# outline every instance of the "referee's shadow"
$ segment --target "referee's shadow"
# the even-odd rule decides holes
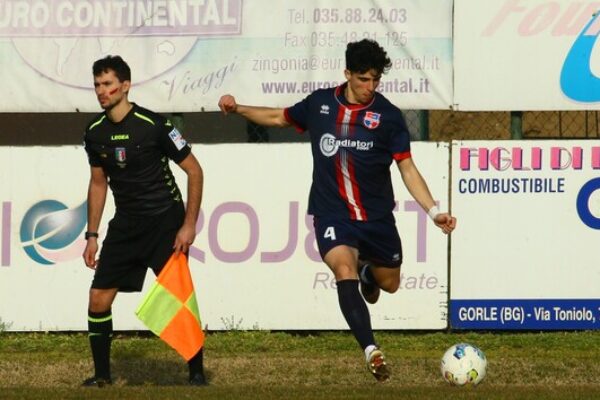
[[[146,349],[139,346],[134,348],[127,346],[127,339],[123,339],[124,344],[120,345],[118,340],[114,343],[111,359],[111,373],[113,381],[117,386],[177,386],[188,385],[188,367],[186,362],[172,349],[165,345],[160,344],[155,340],[149,340]],[[211,375],[209,371],[205,371],[206,377],[209,381]],[[157,344],[161,349],[156,349]]]

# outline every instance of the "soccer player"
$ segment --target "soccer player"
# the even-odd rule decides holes
[[[108,56],[93,63],[94,88],[98,101],[104,112],[96,116],[86,128],[84,142],[91,170],[87,199],[88,205],[88,227],[85,237],[87,243],[83,255],[85,265],[95,271],[89,294],[88,318],[89,336],[95,369],[94,376],[84,381],[83,386],[103,386],[111,383],[110,364],[111,335],[113,331],[111,307],[117,293],[141,291],[148,267],[158,274],[173,252],[187,252],[196,235],[195,227],[202,196],[203,172],[188,143],[168,119],[129,101],[128,96],[131,85],[131,72],[126,62],[120,56]],[[111,221],[98,260],[98,230],[104,208],[108,185],[113,193],[116,211]],[[203,351],[201,349],[189,362],[189,384],[194,385],[206,385],[203,368]],[[182,196],[169,165],[169,159],[174,162],[187,174],[187,206],[184,207]]]
[[[392,63],[384,50],[377,42],[365,39],[347,44],[346,54],[345,83],[334,88],[316,90],[303,100],[288,108],[273,108],[242,105],[231,95],[221,96],[218,105],[224,113],[236,113],[257,124],[278,127],[295,126],[298,131],[309,131],[313,157],[313,176],[309,199],[308,213],[314,215],[314,227],[320,256],[335,275],[340,308],[353,334],[364,351],[368,369],[378,381],[386,381],[390,374],[385,358],[374,339],[367,302],[373,304],[379,299],[380,289],[393,294],[399,288],[402,257],[401,243],[392,212],[395,204],[390,171],[391,162],[395,161],[405,185],[410,193],[443,232],[447,234],[455,229],[456,219],[448,213],[440,212],[425,182],[411,158],[409,133],[400,110],[376,90],[383,73],[388,71]]]

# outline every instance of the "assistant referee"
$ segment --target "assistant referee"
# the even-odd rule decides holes
[[[131,87],[131,70],[121,56],[108,56],[93,63],[94,88],[97,98],[104,111],[93,119],[86,128],[84,141],[91,172],[88,190],[88,228],[85,236],[87,243],[83,256],[86,266],[95,270],[89,296],[88,319],[89,336],[96,374],[82,382],[84,386],[102,386],[112,383],[110,369],[110,350],[113,328],[111,307],[117,293],[141,291],[148,267],[157,275],[173,252],[187,252],[196,235],[195,228],[202,196],[203,172],[189,145],[169,120],[128,100],[128,93]],[[105,204],[108,185],[113,193],[116,212],[109,225],[98,260],[98,231]],[[206,380],[203,371],[203,353],[202,348],[189,362],[189,383],[193,385],[206,385]],[[187,190],[186,207],[169,165],[169,160],[175,162],[187,175]]]

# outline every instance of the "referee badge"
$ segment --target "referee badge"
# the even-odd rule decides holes
[[[169,137],[179,151],[187,145],[187,144],[186,140],[182,137],[181,133],[175,128],[173,128],[173,130],[169,133]]]
[[[381,114],[372,112],[371,111],[367,111],[364,116],[363,121],[364,126],[368,128],[369,129],[374,129],[378,127],[379,126]]]
[[[115,158],[116,160],[118,165],[123,168],[125,166],[126,156],[126,148],[122,147],[119,147],[115,148]]]

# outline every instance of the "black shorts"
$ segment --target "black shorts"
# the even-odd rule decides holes
[[[157,275],[173,252],[173,247],[176,235],[183,223],[185,213],[183,203],[178,203],[164,213],[155,216],[137,217],[127,216],[117,213],[113,219],[109,222],[107,235],[103,242],[98,265],[92,282],[91,287],[101,289],[117,288],[122,292],[138,292],[142,290],[147,269],[151,268]]]
[[[373,221],[357,221],[314,216],[315,234],[320,254],[322,258],[333,248],[339,245],[346,245],[357,249],[359,253],[359,258],[370,262],[378,266],[396,268],[402,264],[402,248],[394,217],[390,215],[384,218]]]

